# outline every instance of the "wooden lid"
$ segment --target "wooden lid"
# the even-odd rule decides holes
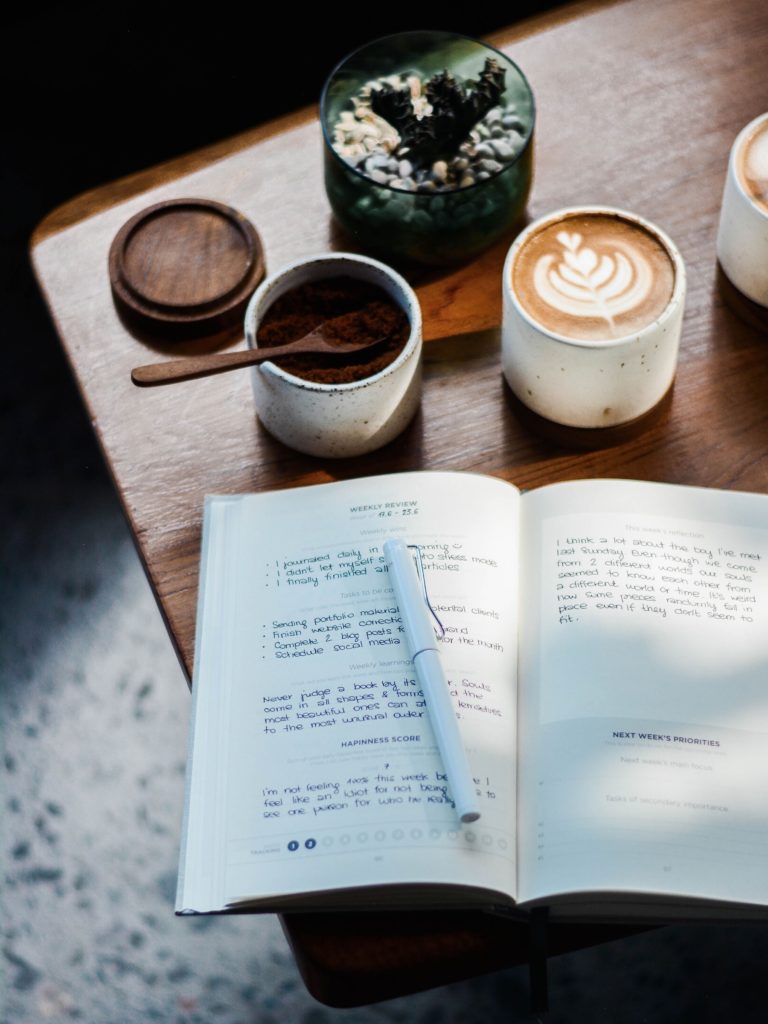
[[[150,206],[125,223],[113,240],[109,255],[109,271],[113,297],[120,311],[132,324],[162,337],[186,337],[213,334],[241,319],[249,298],[264,274],[263,249],[258,234],[252,224],[236,210],[214,201],[199,199],[176,199]]]

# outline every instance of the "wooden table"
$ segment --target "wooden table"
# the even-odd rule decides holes
[[[500,321],[500,273],[509,238],[468,267],[413,277],[425,315],[425,387],[421,414],[397,441],[368,457],[340,462],[313,459],[290,451],[267,435],[255,417],[247,375],[236,373],[156,391],[139,391],[130,384],[129,369],[153,356],[122,327],[112,305],[107,274],[107,250],[116,231],[135,211],[166,198],[202,195],[237,207],[259,226],[269,270],[309,253],[355,246],[334,224],[323,192],[320,130],[313,110],[303,111],[201,151],[88,193],[51,213],[31,240],[34,266],[130,523],[141,557],[185,670],[191,674],[203,496],[208,493],[240,493],[420,467],[472,470],[504,477],[523,489],[570,478],[616,476],[768,492],[768,339],[725,306],[716,282],[715,235],[728,151],[739,128],[768,107],[768,7],[759,0],[631,0],[622,3],[578,4],[500,34],[491,40],[515,59],[528,75],[537,99],[536,172],[529,213],[533,218],[562,205],[599,202],[632,209],[663,227],[679,246],[688,269],[688,297],[675,395],[653,427],[634,438],[604,449],[578,452],[535,435],[520,421],[500,372],[497,327]],[[334,1005],[353,1005],[501,967],[526,957],[522,930],[477,914],[371,915],[292,915],[285,924],[306,981],[315,996]],[[552,932],[552,949],[569,948],[621,932],[572,928]]]

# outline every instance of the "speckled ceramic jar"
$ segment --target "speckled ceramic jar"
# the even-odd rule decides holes
[[[411,420],[419,404],[421,388],[422,321],[418,299],[406,280],[391,268],[371,258],[347,253],[328,253],[302,259],[288,265],[265,280],[254,293],[245,314],[245,332],[248,346],[254,349],[260,321],[273,302],[286,292],[308,282],[344,276],[376,284],[401,307],[408,317],[411,328],[407,343],[396,359],[381,371],[360,381],[340,384],[320,384],[290,374],[269,361],[251,369],[253,391],[258,415],[266,429],[286,445],[310,455],[335,458],[361,455],[377,449],[395,438]]]

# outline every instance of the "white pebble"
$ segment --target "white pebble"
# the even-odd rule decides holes
[[[505,139],[494,140],[492,146],[496,157],[501,160],[508,161],[512,159],[515,155],[515,150]]]
[[[438,181],[445,182],[448,170],[446,161],[439,160],[432,165],[432,176]]]
[[[489,174],[496,173],[502,169],[502,165],[498,161],[491,159],[485,159],[480,162],[480,169],[489,173]]]

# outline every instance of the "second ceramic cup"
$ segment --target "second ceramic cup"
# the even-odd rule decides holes
[[[344,277],[358,279],[378,286],[407,314],[411,331],[405,346],[393,362],[374,375],[350,383],[324,384],[300,378],[269,362],[251,369],[253,391],[258,415],[264,426],[280,441],[301,452],[323,457],[346,457],[364,454],[385,445],[404,429],[418,408],[421,386],[422,323],[418,298],[403,277],[386,265],[370,258],[349,253],[327,253],[299,260],[286,266],[263,282],[252,297],[245,315],[245,333],[248,346],[254,349],[261,319],[275,300],[290,290],[311,281]]]
[[[510,248],[503,271],[502,359],[505,376],[516,397],[538,415],[560,424],[580,428],[610,427],[626,423],[647,413],[660,402],[672,384],[676,368],[686,286],[684,263],[676,247],[660,229],[632,213],[598,206],[561,209],[528,226]]]
[[[740,133],[731,148],[723,198],[717,243],[717,254],[721,267],[732,284],[745,296],[762,307],[768,307],[768,112],[751,121]]]

